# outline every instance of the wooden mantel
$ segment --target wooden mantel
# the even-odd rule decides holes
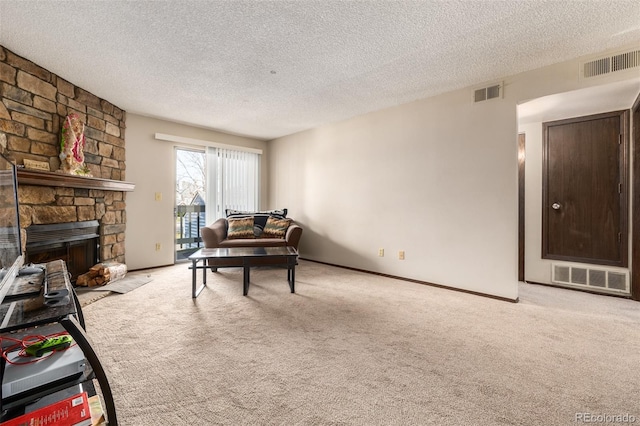
[[[18,168],[17,173],[18,183],[26,185],[50,186],[76,188],[106,190],[109,191],[120,191],[129,192],[134,190],[135,184],[130,182],[65,174],[61,173],[35,170],[32,169]]]

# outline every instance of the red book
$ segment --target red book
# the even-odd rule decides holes
[[[7,421],[0,424],[0,426],[91,426],[91,414],[90,412],[87,393],[83,392],[68,398]]]

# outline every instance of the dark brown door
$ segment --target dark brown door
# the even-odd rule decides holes
[[[543,258],[618,266],[628,265],[627,236],[627,168],[628,110],[544,123],[543,194]]]

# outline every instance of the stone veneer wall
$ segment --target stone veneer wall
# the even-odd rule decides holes
[[[52,73],[0,45],[0,142],[5,146],[5,150],[17,165],[22,165],[25,158],[49,163],[51,172],[58,170],[60,164],[59,155],[60,130],[67,115],[75,111],[85,124],[85,161],[93,177],[116,180],[125,180],[125,111]],[[126,218],[124,192],[47,186],[19,185],[20,219],[23,230],[32,224],[45,224],[97,220],[101,223],[100,260],[124,263],[124,241]]]

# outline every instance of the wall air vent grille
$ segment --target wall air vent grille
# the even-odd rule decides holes
[[[502,84],[496,84],[491,86],[478,89],[474,91],[474,102],[479,102],[502,97],[503,88]]]
[[[627,283],[626,276],[625,274],[613,272],[608,272],[608,284],[609,288],[618,290],[625,291]]]
[[[635,50],[599,59],[584,63],[582,67],[582,74],[584,78],[593,77],[606,74],[613,72],[625,70],[640,66],[640,50]]]
[[[640,66],[640,50],[639,50],[629,52],[613,56],[612,61],[611,68],[612,66],[612,72],[623,70]]]
[[[591,77],[595,76],[609,73],[611,69],[610,64],[610,58],[603,58],[598,60],[597,60],[586,63],[583,68],[585,77]]]
[[[568,264],[562,264],[554,263],[552,266],[552,283],[576,287],[587,288],[594,290],[619,293],[630,293],[628,272],[598,268],[580,267]]]

